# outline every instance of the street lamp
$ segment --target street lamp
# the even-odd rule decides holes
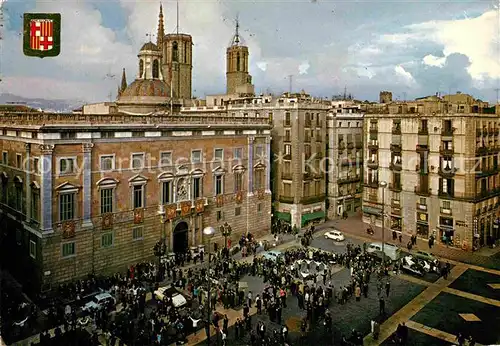
[[[384,181],[380,181],[379,185],[382,189],[382,262],[384,270],[385,270],[385,189],[387,185],[388,184]]]
[[[207,304],[207,308],[208,306],[207,313],[207,325],[208,323],[207,332],[207,344],[210,345],[210,333],[211,311],[211,305],[210,307],[211,299],[211,283],[210,270],[211,264],[210,243],[211,237],[215,234],[216,230],[213,227],[209,226],[203,229],[203,233],[208,239],[208,266],[207,277],[208,281]]]
[[[225,243],[225,249],[227,252],[227,246],[228,246],[227,242],[227,238],[231,236],[232,230],[231,226],[226,222],[224,222],[224,224],[219,227],[221,233],[224,237]]]
[[[160,221],[162,224],[162,229],[161,236],[160,240],[156,243],[153,249],[154,255],[158,257],[158,277],[161,281],[160,267],[161,263],[161,258],[165,255],[167,251],[165,239],[166,234],[165,233],[165,225],[168,220],[166,219],[165,214],[166,216],[165,210],[163,205],[159,205],[158,215],[160,216]]]

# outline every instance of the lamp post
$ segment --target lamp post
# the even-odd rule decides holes
[[[232,231],[232,227],[226,222],[224,222],[224,224],[219,227],[221,233],[224,237],[225,242],[225,246],[224,247],[227,253],[227,246],[228,246],[227,242],[227,238],[231,236]]]
[[[385,271],[385,189],[387,185],[388,184],[384,181],[380,181],[379,185],[382,189],[382,263]]]
[[[210,273],[211,265],[210,242],[211,238],[215,233],[215,229],[212,227],[208,226],[203,229],[203,234],[208,237],[208,265],[207,278],[208,282],[207,303],[207,325],[208,323],[207,330],[207,344],[210,345],[210,333],[211,313],[211,305],[210,307],[211,299],[211,280]]]
[[[161,261],[161,257],[165,255],[167,251],[166,241],[165,240],[166,236],[165,227],[166,222],[168,221],[165,216],[166,216],[165,210],[163,205],[159,205],[158,215],[160,216],[160,221],[162,225],[161,237],[160,239],[155,245],[153,249],[154,253],[158,258],[158,266],[160,267]],[[160,274],[157,276],[161,279]],[[159,272],[161,268],[158,268]]]

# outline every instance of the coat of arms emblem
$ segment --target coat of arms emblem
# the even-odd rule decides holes
[[[138,224],[143,223],[144,215],[144,209],[140,208],[136,209],[134,209],[134,224]]]
[[[196,202],[195,206],[196,210],[196,213],[203,213],[204,209],[205,202],[204,199],[198,199]]]
[[[181,216],[185,216],[188,215],[191,211],[191,201],[183,201],[185,202],[181,202]]]
[[[23,51],[26,56],[31,56],[43,58],[46,57],[54,57],[59,55],[61,42],[60,38],[61,20],[61,15],[58,13],[24,13],[24,20],[23,45]]]

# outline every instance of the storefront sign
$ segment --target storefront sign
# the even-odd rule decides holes
[[[428,222],[428,215],[424,213],[417,213],[417,219],[418,217],[417,221],[424,222]]]
[[[468,228],[468,225],[463,221],[455,221],[455,225],[458,227],[461,227]]]

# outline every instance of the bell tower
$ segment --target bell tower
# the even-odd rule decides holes
[[[249,51],[239,34],[239,20],[237,17],[236,24],[235,33],[226,52],[226,94],[254,94],[254,89],[252,83],[252,78],[248,71]]]
[[[184,99],[188,100],[192,98],[192,48],[193,44],[191,35],[187,34],[179,33],[179,11],[177,2],[177,26],[176,33],[168,34],[161,39],[162,61],[162,71],[164,80],[172,90],[173,94],[180,99]],[[158,32],[164,29],[159,26],[163,24],[163,14],[161,6]]]

